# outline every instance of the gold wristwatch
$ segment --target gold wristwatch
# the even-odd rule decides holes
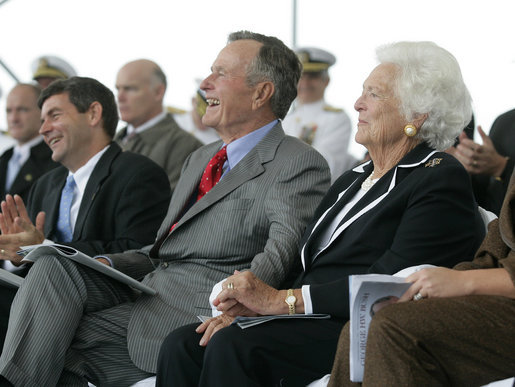
[[[295,314],[295,304],[297,300],[293,293],[293,289],[289,289],[287,292],[287,296],[285,300],[285,301],[288,305],[289,309],[289,315],[291,315]]]

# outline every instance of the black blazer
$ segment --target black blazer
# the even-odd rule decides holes
[[[137,249],[154,242],[155,235],[167,211],[171,193],[167,176],[163,169],[146,157],[129,152],[124,152],[113,142],[97,163],[88,181],[80,207],[74,231],[73,240],[68,244],[89,255],[121,252],[131,249]],[[34,222],[38,211],[46,211],[45,237],[60,243],[55,237],[61,191],[68,175],[68,170],[62,165],[40,178],[34,185],[30,193],[28,203],[28,214]]]
[[[485,234],[485,227],[478,212],[473,195],[469,176],[463,167],[454,157],[442,152],[435,152],[425,144],[420,144],[408,154],[370,189],[342,220],[339,235],[315,258],[316,239],[338,211],[354,196],[367,176],[373,171],[373,165],[370,161],[343,174],[332,186],[316,211],[313,222],[308,226],[301,244],[301,257],[304,269],[294,286],[309,285],[314,313],[328,313],[337,318],[348,320],[349,316],[348,276],[354,274],[379,273],[392,274],[404,268],[425,263],[449,267],[465,260],[471,260]],[[341,199],[316,228],[315,225],[321,216],[335,203],[343,191]]]
[[[37,179],[50,170],[59,166],[61,164],[54,162],[51,158],[52,152],[44,141],[36,145],[31,148],[29,157],[21,168],[8,192],[5,188],[9,160],[10,160],[13,154],[13,148],[6,150],[0,157],[0,197],[2,201],[6,194],[18,194],[26,202],[32,185]]]

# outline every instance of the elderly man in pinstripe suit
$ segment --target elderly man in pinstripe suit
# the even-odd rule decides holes
[[[327,163],[314,149],[294,138],[285,136],[280,123],[295,96],[301,66],[295,54],[278,39],[243,31],[229,35],[229,42],[214,61],[211,74],[200,84],[210,102],[202,122],[218,131],[222,140],[203,147],[191,154],[185,162],[166,217],[158,233],[155,244],[142,249],[108,256],[114,267],[154,288],[158,292],[156,296],[140,295],[95,271],[53,256],[44,257],[36,262],[20,289],[13,305],[7,338],[0,361],[1,383],[27,386],[36,385],[86,385],[87,379],[97,385],[129,385],[155,372],[159,348],[165,336],[176,327],[195,321],[197,315],[210,313],[208,297],[213,285],[237,270],[249,270],[271,286],[278,286],[286,277],[294,262],[300,237],[306,224],[329,185],[330,176]],[[223,148],[221,179],[205,196],[199,195],[199,183],[206,167]]]

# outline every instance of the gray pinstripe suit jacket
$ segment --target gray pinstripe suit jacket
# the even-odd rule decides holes
[[[222,145],[221,141],[207,145],[194,152],[186,159],[180,180],[172,198],[167,215],[158,233],[155,247],[149,246],[143,251],[110,256],[117,268],[136,278],[141,277],[153,269],[147,254],[151,255],[155,270],[146,275],[143,282],[157,290],[157,296],[141,296],[136,300],[129,323],[127,340],[131,359],[139,368],[155,373],[158,352],[162,341],[171,330],[185,324],[195,322],[198,314],[210,314],[208,297],[213,285],[237,270],[249,269],[272,286],[279,286],[298,257],[298,245],[306,224],[329,186],[330,176],[327,164],[321,155],[309,146],[292,137],[285,136],[279,123],[201,200],[195,203],[180,217],[190,198],[194,195],[205,166]],[[168,229],[180,218],[171,234]]]

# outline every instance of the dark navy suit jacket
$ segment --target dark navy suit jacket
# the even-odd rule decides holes
[[[88,181],[82,200],[74,230],[73,240],[67,244],[89,255],[122,252],[126,250],[140,248],[153,242],[157,231],[166,214],[171,194],[167,176],[163,169],[146,157],[129,152],[124,152],[113,142],[97,163]],[[34,222],[38,211],[46,211],[45,232],[46,237],[60,243],[55,237],[61,192],[69,170],[62,166],[50,172],[35,183],[30,193],[27,206],[28,214]]]
[[[30,189],[35,181],[44,174],[54,168],[58,167],[61,164],[54,162],[51,158],[52,152],[44,141],[34,146],[30,150],[30,154],[28,159],[20,169],[9,190],[5,190],[8,166],[9,161],[13,154],[13,148],[6,150],[0,157],[0,196],[3,201],[6,194],[19,194],[26,204]]]

